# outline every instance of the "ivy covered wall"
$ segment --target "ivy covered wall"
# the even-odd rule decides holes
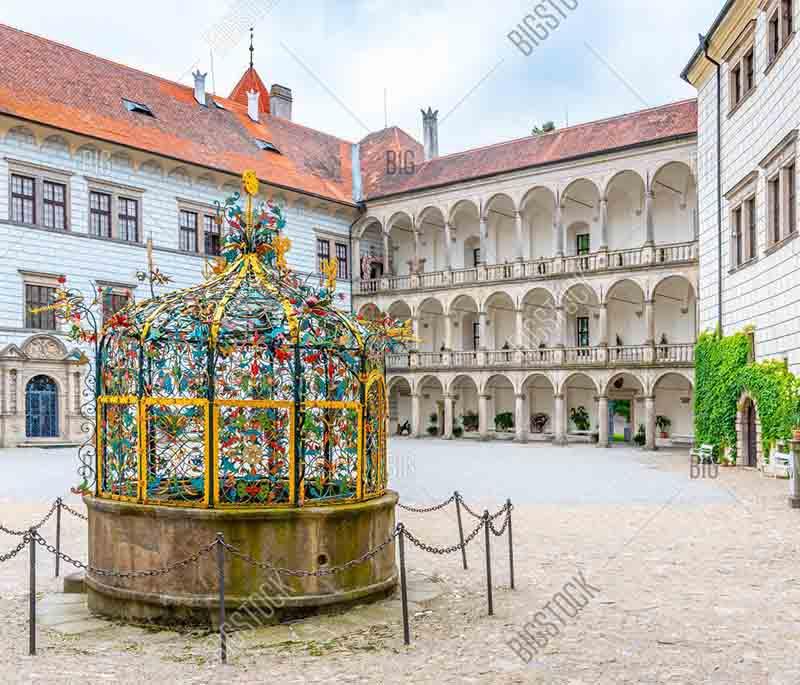
[[[712,444],[718,447],[720,455],[729,447],[731,456],[735,458],[737,445],[736,426],[737,404],[746,390],[756,402],[761,425],[764,454],[768,454],[775,441],[790,439],[792,430],[800,424],[800,379],[789,372],[785,364],[779,361],[749,363],[750,343],[747,331],[724,337],[711,332],[700,335],[696,350],[695,387],[695,444]]]

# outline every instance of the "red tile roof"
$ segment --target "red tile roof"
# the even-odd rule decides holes
[[[259,104],[259,111],[268,114],[270,113],[270,100],[269,91],[253,66],[248,68],[230,94],[229,99],[248,107],[248,92],[256,91],[260,93]]]
[[[24,119],[187,162],[236,174],[252,167],[265,182],[352,205],[352,158],[350,142],[265,114],[257,125],[248,118],[246,106],[232,100],[216,97],[226,108],[202,107],[194,100],[193,89],[0,24],[0,112]],[[127,111],[122,102],[123,98],[147,105],[154,114],[153,118]],[[263,151],[257,148],[254,137],[273,143],[283,154]]]
[[[362,170],[363,177],[370,180],[364,185],[371,199],[469,180],[531,167],[535,167],[670,139],[697,135],[697,101],[692,99],[616,117],[570,127],[537,137],[528,137],[440,157],[428,162],[418,163],[413,174],[386,174],[384,159],[368,159],[369,168]]]
[[[353,205],[351,142],[269,115],[269,92],[255,70],[248,68],[228,99],[214,96],[226,109],[196,104],[192,88],[0,24],[0,113],[237,175],[251,168],[266,183]],[[370,134],[359,143],[364,196],[369,199],[444,185],[685,136],[697,135],[697,102],[689,100],[613,118],[575,126],[552,133],[470,150],[424,162],[423,146],[397,126]],[[252,122],[248,117],[246,91],[254,88],[261,92],[261,123]],[[130,112],[122,105],[123,98],[148,105],[155,118]],[[282,154],[259,150],[253,138],[271,141]],[[394,174],[386,155],[397,155],[398,167]]]

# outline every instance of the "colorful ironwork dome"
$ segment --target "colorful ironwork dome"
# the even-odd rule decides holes
[[[98,375],[98,496],[152,504],[198,506],[296,506],[357,501],[383,494],[386,488],[387,413],[384,365],[385,349],[406,337],[407,330],[388,321],[362,321],[336,307],[336,260],[324,264],[325,279],[319,288],[293,274],[285,262],[290,243],[283,233],[285,219],[279,207],[267,203],[254,210],[257,180],[245,173],[246,207],[241,207],[238,194],[227,201],[221,214],[229,226],[220,257],[203,284],[134,304],[117,313],[104,327],[99,342]]]

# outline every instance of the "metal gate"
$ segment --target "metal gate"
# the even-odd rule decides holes
[[[35,376],[26,386],[26,436],[30,438],[53,438],[59,436],[58,419],[58,393],[56,384],[52,379],[46,376]]]

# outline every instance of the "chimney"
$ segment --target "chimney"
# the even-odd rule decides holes
[[[194,86],[194,96],[197,102],[203,106],[207,106],[206,97],[205,80],[207,75],[206,73],[202,73],[198,70],[193,73],[195,85]]]
[[[271,88],[270,97],[270,110],[272,115],[292,121],[292,93],[291,89],[274,83]]]
[[[259,91],[247,91],[248,103],[248,117],[255,122],[259,122]]]
[[[423,117],[423,134],[425,161],[428,161],[439,156],[438,139],[438,110],[434,111],[429,107],[427,111],[421,110]]]

